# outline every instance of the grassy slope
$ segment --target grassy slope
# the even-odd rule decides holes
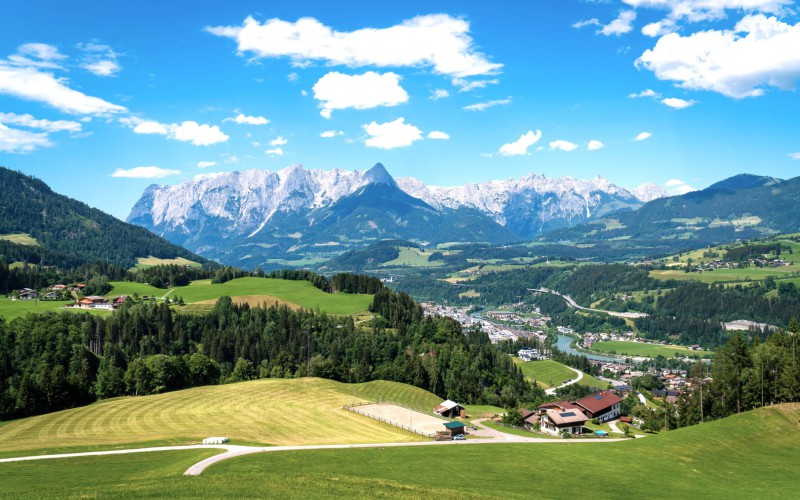
[[[90,311],[79,309],[68,309],[63,307],[72,301],[50,301],[22,300],[14,301],[0,296],[0,317],[4,317],[8,321],[24,316],[29,313],[42,313],[48,311],[76,313],[74,314],[86,313],[100,315],[110,315],[111,311]]]
[[[432,252],[431,251],[423,252],[419,249],[407,247],[398,247],[399,253],[398,257],[393,260],[385,262],[380,266],[385,267],[409,266],[416,267],[435,267],[443,265],[444,261],[436,261],[430,262],[428,259]]]
[[[592,350],[608,353],[614,351],[619,354],[626,354],[632,356],[643,356],[654,357],[661,355],[669,358],[673,357],[676,353],[680,355],[702,355],[713,354],[713,352],[707,351],[694,351],[682,346],[672,346],[622,341],[605,341],[592,344]]]
[[[105,297],[114,297],[122,295],[127,295],[131,296],[137,293],[140,297],[146,295],[150,297],[154,297],[159,298],[165,295],[169,291],[166,289],[160,289],[144,283],[130,282],[110,282],[113,288]]]
[[[164,259],[151,256],[146,257],[138,257],[136,268],[144,269],[159,265],[177,265],[195,267],[201,267],[201,264],[182,257],[178,257],[173,259]]]
[[[537,384],[546,389],[555,386],[559,386],[567,380],[571,380],[576,376],[574,371],[570,370],[567,366],[552,360],[546,360],[525,362],[521,362],[515,357],[515,362],[522,370],[524,375],[529,378],[536,378]],[[584,373],[584,376],[578,384],[603,389],[608,388],[608,383]]]
[[[184,287],[176,287],[170,296],[181,296],[186,303],[191,303],[216,299],[222,296],[252,296],[265,295],[277,297],[305,308],[314,309],[318,307],[326,313],[346,315],[367,310],[372,300],[372,296],[340,293],[330,294],[321,291],[306,281],[297,281],[250,277],[236,279],[220,284],[212,284],[207,280],[196,282]]]
[[[72,471],[86,479],[76,486],[70,479],[58,496],[253,497],[257,496],[326,498],[351,496],[423,498],[562,498],[586,496],[587,487],[596,498],[789,498],[800,496],[796,467],[800,455],[800,404],[772,407],[644,439],[602,444],[565,443],[554,439],[554,444],[504,444],[432,447],[325,450],[252,455],[221,462],[194,479],[177,475],[177,464],[170,473],[136,464],[130,472],[124,466],[133,462],[133,456],[87,459],[75,469],[69,469],[65,460],[43,470],[32,464],[0,464],[0,485],[14,483],[14,493],[34,493],[44,484]],[[121,487],[113,474],[129,474]],[[86,473],[93,466],[103,468],[103,474]]]
[[[118,445],[145,442],[148,446],[196,443],[208,436],[227,436],[238,442],[272,444],[304,444],[413,441],[419,437],[342,409],[342,405],[358,400],[392,400],[429,412],[442,401],[432,394],[408,385],[383,381],[351,385],[320,379],[267,379],[245,383],[201,387],[151,396],[117,398],[74,409],[8,422],[0,426],[0,453],[28,454],[24,450],[51,450],[58,447],[59,453],[71,447],[94,447],[114,448]]]
[[[0,235],[0,240],[5,240],[15,244],[33,246],[38,246],[39,244],[37,240],[26,233],[13,233],[11,234],[6,234]]]

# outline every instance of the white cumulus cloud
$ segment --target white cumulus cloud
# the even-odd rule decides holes
[[[39,129],[48,132],[58,132],[62,131],[75,132],[80,132],[82,129],[82,125],[80,122],[67,120],[57,120],[53,121],[45,119],[36,119],[30,114],[0,113],[0,123],[15,125],[31,128]]]
[[[792,4],[794,0],[623,0],[623,3],[635,8],[651,8],[669,11],[667,20],[671,21],[685,19],[690,22],[694,22],[726,18],[726,10],[741,10],[777,14],[784,12]]]
[[[8,127],[0,123],[0,152],[13,153],[27,153],[42,147],[49,147],[53,145],[49,139],[47,133],[16,129]]]
[[[278,136],[277,138],[270,141],[270,146],[282,146],[287,144],[288,140],[284,139],[282,136]]]
[[[665,185],[668,189],[669,194],[673,196],[685,194],[696,190],[696,188],[692,187],[682,180],[678,179],[670,179],[665,182]]]
[[[597,140],[590,140],[587,145],[587,150],[590,151],[595,151],[604,148],[605,146],[601,141]]]
[[[427,136],[428,139],[445,140],[451,139],[450,138],[449,134],[446,133],[441,131],[431,131]]]
[[[325,118],[330,118],[331,111],[350,108],[367,109],[382,106],[395,106],[407,102],[409,98],[408,94],[399,84],[401,78],[398,74],[390,72],[382,74],[370,71],[360,75],[349,75],[336,72],[327,73],[313,86],[314,98],[320,101],[321,113]]]
[[[558,150],[562,151],[569,152],[573,151],[578,148],[578,145],[569,141],[563,140],[556,140],[549,143],[549,148],[552,150]]]
[[[114,76],[123,69],[117,60],[118,54],[112,50],[110,46],[94,42],[80,43],[77,47],[85,53],[84,57],[81,63],[81,67],[86,70],[97,76],[105,77]]]
[[[237,124],[258,125],[266,125],[270,123],[270,120],[262,116],[249,116],[239,113],[237,116],[233,117],[226,118],[222,121],[227,122],[233,122]]]
[[[661,94],[651,89],[647,89],[638,93],[632,93],[627,96],[632,99],[639,98],[651,97],[656,98],[661,97]]]
[[[636,13],[631,10],[626,11],[622,11],[617,18],[597,31],[598,34],[602,34],[606,36],[610,36],[613,35],[618,36],[629,32],[633,30],[632,24],[636,17]]]
[[[324,131],[320,133],[320,137],[325,138],[332,138],[334,137],[343,135],[344,133],[343,131],[329,130],[328,131]]]
[[[434,100],[438,100],[444,98],[446,98],[450,96],[449,92],[445,89],[434,89],[429,99]]]
[[[757,14],[745,16],[732,30],[710,30],[697,32],[687,36],[673,33],[661,37],[653,48],[645,51],[636,61],[637,67],[643,67],[653,72],[658,79],[676,82],[680,87],[696,90],[711,90],[732,98],[753,97],[763,95],[765,86],[786,90],[794,89],[800,74],[800,23],[792,25],[783,22],[774,17]]]
[[[144,120],[133,117],[120,119],[122,123],[133,126],[133,132],[137,134],[153,134],[166,136],[168,139],[172,139],[190,143],[197,146],[206,146],[228,141],[229,137],[215,125],[201,124],[194,121],[185,121],[181,123],[165,124],[150,120]]]
[[[692,100],[686,100],[678,98],[666,98],[661,100],[661,103],[665,105],[674,109],[682,109],[693,106],[696,102]]]
[[[142,166],[129,169],[126,169],[117,168],[111,175],[112,177],[125,178],[153,179],[162,178],[173,175],[178,175],[181,173],[179,170],[165,169],[155,166]]]
[[[495,85],[499,83],[499,79],[486,79],[470,80],[462,78],[453,78],[451,82],[455,86],[459,88],[459,92],[468,92],[475,89],[480,88],[484,88],[489,85]]]
[[[400,147],[405,147],[422,138],[422,131],[414,125],[405,123],[404,118],[399,118],[391,122],[379,124],[374,121],[369,124],[362,126],[369,137],[365,141],[365,146],[388,150]]]
[[[203,169],[211,167],[218,165],[218,163],[213,161],[200,161],[197,163],[197,167]]]
[[[651,137],[652,133],[644,131],[640,133],[633,139],[636,141],[643,141]]]
[[[542,133],[539,129],[534,133],[531,129],[528,132],[520,136],[519,139],[513,142],[502,145],[498,151],[498,154],[502,156],[519,156],[528,154],[528,149],[542,138]]]
[[[67,86],[67,80],[63,78],[57,78],[53,73],[42,71],[33,67],[14,67],[0,62],[0,94],[10,95],[20,99],[44,103],[65,113],[85,115],[96,115],[127,112],[125,107],[113,104],[100,98],[84,94]]]
[[[510,97],[506,99],[486,101],[465,106],[461,109],[468,111],[483,111],[494,106],[505,105],[509,104],[511,101]]]
[[[271,149],[265,151],[265,153],[274,156],[282,156],[284,153],[283,149],[279,147]]]
[[[436,73],[459,77],[497,73],[503,65],[490,62],[486,56],[475,49],[472,39],[469,35],[470,25],[468,21],[443,14],[416,16],[388,28],[365,28],[347,32],[337,31],[315,19],[308,17],[292,22],[274,18],[261,23],[251,17],[247,17],[241,26],[222,26],[205,28],[210,33],[235,40],[240,54],[250,53],[259,58],[287,57],[300,66],[316,61],[331,65],[340,65],[350,67],[431,67]]]

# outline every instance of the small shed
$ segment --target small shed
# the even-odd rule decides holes
[[[447,430],[450,431],[453,436],[460,434],[465,434],[465,425],[460,422],[447,422],[443,424]]]
[[[462,416],[461,413],[464,408],[463,406],[451,400],[446,400],[434,409],[434,413],[443,417],[456,418]]]

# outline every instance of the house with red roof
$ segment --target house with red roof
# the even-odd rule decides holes
[[[578,406],[589,419],[596,419],[601,423],[616,419],[620,416],[622,398],[608,390],[595,393],[575,401],[574,405]]]

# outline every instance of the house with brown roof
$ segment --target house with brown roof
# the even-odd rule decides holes
[[[578,409],[561,410],[555,409],[547,409],[541,417],[540,424],[540,430],[554,435],[560,435],[563,433],[567,433],[571,435],[581,434],[584,425],[589,419],[583,412]]]
[[[79,299],[72,307],[75,307],[85,309],[111,309],[112,307],[110,303],[106,301],[105,297],[99,296],[87,296]]]
[[[575,401],[575,405],[579,407],[589,419],[597,418],[600,423],[616,419],[620,416],[622,398],[608,390],[595,393]]]

